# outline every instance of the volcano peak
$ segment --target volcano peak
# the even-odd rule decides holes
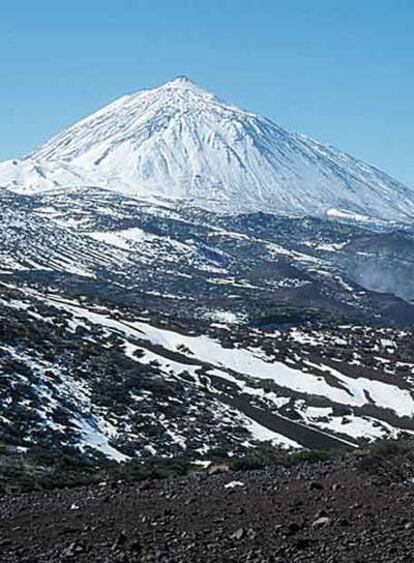
[[[325,145],[303,135],[293,134],[279,127],[270,120],[228,104],[201,88],[186,76],[178,76],[157,88],[144,90],[121,98],[54,137],[24,161],[25,169],[6,164],[0,168],[0,184],[14,188],[22,182],[34,189],[41,180],[41,189],[49,182],[46,171],[53,167],[53,176],[49,183],[66,186],[69,177],[76,177],[76,184],[93,185],[136,196],[162,196],[174,199],[187,200],[204,207],[219,206],[231,212],[264,211],[276,214],[322,216],[340,210],[377,219],[411,221],[414,216],[414,193],[386,174],[330,146]]]

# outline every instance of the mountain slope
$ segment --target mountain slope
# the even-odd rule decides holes
[[[264,210],[279,214],[300,215],[321,215],[334,208],[385,220],[410,221],[414,218],[414,192],[380,171],[344,153],[302,135],[288,133],[267,119],[223,102],[182,76],[153,90],[146,90],[123,97],[59,134],[23,161],[0,164],[0,184],[13,189],[46,189],[58,186],[91,185],[108,188],[135,196],[163,196],[167,198],[191,200],[198,205],[233,211]]]
[[[30,281],[41,279],[43,284],[102,294],[122,304],[129,303],[163,312],[174,311],[176,315],[214,319],[218,315],[250,320],[253,324],[269,317],[274,322],[297,322],[312,318],[338,319],[389,325],[414,325],[414,306],[404,301],[414,298],[414,291],[410,282],[414,264],[414,240],[408,235],[378,234],[321,220],[282,218],[262,213],[232,216],[214,213],[181,205],[169,207],[147,203],[106,190],[81,188],[28,196],[4,190],[0,193],[1,277]],[[396,252],[395,245],[404,245],[404,254]]]
[[[413,361],[413,332],[348,326],[330,329],[259,330],[223,323],[183,323],[167,315],[155,316],[147,311],[98,303],[90,299],[72,299],[55,293],[0,284],[0,401],[3,406],[0,418],[0,440],[24,447],[35,445],[99,458],[104,457],[119,460],[185,454],[196,459],[212,455],[219,450],[239,455],[266,441],[285,447],[330,448],[349,448],[362,440],[396,436],[402,432],[414,432]]]

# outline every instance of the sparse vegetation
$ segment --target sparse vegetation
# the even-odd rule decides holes
[[[395,440],[384,440],[380,441],[360,450],[355,451],[353,455],[357,458],[357,468],[362,472],[388,480],[398,480],[402,481],[414,478],[414,439],[411,437]]]

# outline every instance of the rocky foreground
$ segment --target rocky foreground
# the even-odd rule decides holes
[[[24,562],[31,563],[71,561],[79,563],[176,562],[303,562],[346,563],[414,562],[414,488],[409,476],[414,470],[411,451],[402,453],[392,446],[377,452],[352,454],[337,460],[301,461],[289,467],[277,465],[258,470],[232,471],[212,476],[203,471],[180,479],[133,482],[109,481],[82,487],[0,497],[0,562],[5,563]]]

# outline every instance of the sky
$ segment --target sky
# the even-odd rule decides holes
[[[163,83],[178,75],[184,75],[228,101],[266,116],[288,130],[299,131],[336,146],[382,169],[414,188],[414,2],[410,0],[43,0],[0,0],[0,161],[23,156],[59,131],[120,96]]]

